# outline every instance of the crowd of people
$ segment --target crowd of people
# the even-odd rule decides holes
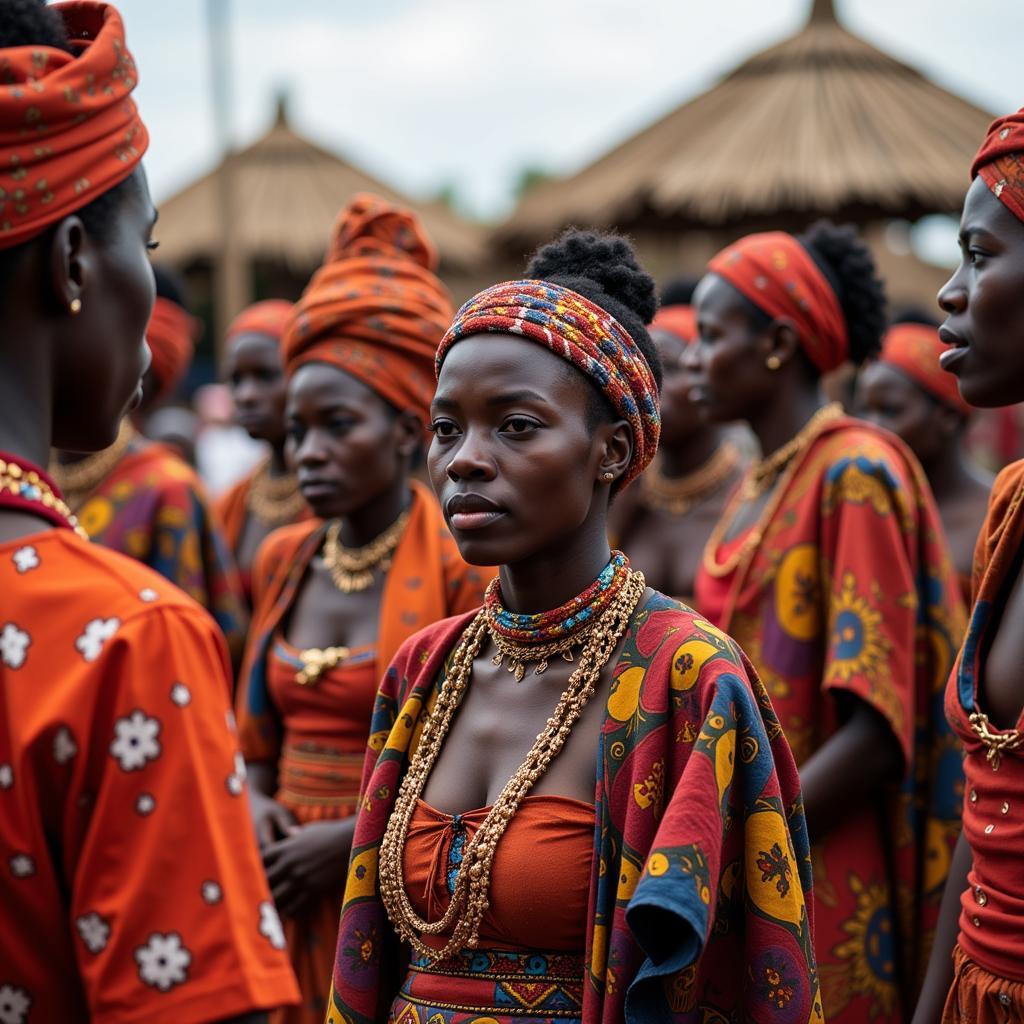
[[[157,218],[142,165],[149,137],[131,97],[137,76],[118,11],[103,1],[6,0],[0,26],[0,1024],[70,1021],[316,1024],[630,1024],[738,1022],[933,1024],[1024,1023],[1024,584],[1024,461],[989,476],[971,461],[963,442],[974,409],[1013,407],[1024,394],[1024,111],[996,120],[965,177],[960,266],[940,292],[935,316],[890,317],[874,259],[854,229],[819,221],[798,236],[775,230],[743,237],[710,260],[702,277],[661,291],[623,236],[573,228],[535,252],[517,280],[494,283],[455,309],[415,213],[371,194],[352,196],[339,212],[323,262],[296,303],[270,297],[239,313],[221,343],[223,385],[246,438],[194,431],[201,416],[175,402],[200,330],[180,280],[151,262]]]

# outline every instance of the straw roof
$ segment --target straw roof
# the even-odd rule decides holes
[[[682,229],[699,226],[737,232],[768,225],[801,227],[812,216],[826,215],[859,223],[882,217],[916,218],[927,213],[959,210],[968,182],[968,165],[993,115],[941,88],[916,71],[841,27],[828,0],[816,0],[806,26],[796,35],[748,59],[708,91],[680,107],[571,177],[542,184],[527,194],[509,221],[498,231],[498,240],[507,244],[544,239],[570,223],[598,227]]]
[[[289,123],[284,98],[280,98],[274,123],[267,133],[250,146],[230,156],[239,250],[246,261],[263,260],[282,263],[295,273],[304,274],[321,262],[337,212],[357,192],[368,191],[408,206],[419,215],[429,237],[438,248],[443,269],[462,271],[474,269],[485,258],[485,230],[460,218],[440,202],[418,202],[399,193],[296,132]],[[178,266],[216,257],[220,250],[217,173],[214,169],[160,204],[160,260]]]

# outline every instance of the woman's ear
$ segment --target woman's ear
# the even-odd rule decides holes
[[[81,310],[84,303],[84,294],[89,284],[92,273],[93,254],[84,225],[77,215],[69,215],[58,224],[53,234],[50,248],[49,273],[52,292],[58,308],[73,314]]]
[[[777,370],[791,362],[798,352],[800,347],[799,334],[794,324],[788,318],[775,318],[762,334],[763,342],[759,347],[763,355],[766,367],[771,370]]]
[[[395,420],[396,442],[397,451],[402,457],[411,458],[424,442],[424,427],[418,416],[410,410],[401,410]]]
[[[599,451],[600,455],[597,466],[597,483],[610,486],[626,473],[633,454],[634,444],[632,426],[625,420],[599,426],[596,436],[600,443]]]

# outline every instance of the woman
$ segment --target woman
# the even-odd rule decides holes
[[[943,901],[933,954],[914,1024],[1013,1022],[1024,1021],[1024,916],[1024,876],[1021,872],[1020,794],[1024,788],[1024,750],[1021,745],[1023,690],[1020,669],[1024,631],[1020,553],[1024,540],[1021,500],[1024,489],[1024,462],[1007,467],[996,480],[987,517],[979,538],[974,578],[975,603],[966,642],[946,693],[946,713],[966,751],[963,826]],[[1024,376],[1020,359],[1024,332],[1024,110],[994,122],[974,162],[960,226],[961,265],[939,293],[939,303],[947,315],[939,335],[950,348],[942,357],[942,367],[956,376],[963,399],[979,409],[1007,406],[1024,400]]]
[[[238,711],[242,743],[254,787],[253,816],[276,903],[284,915],[288,946],[302,991],[304,1005],[281,1020],[323,1023],[343,883],[375,693],[382,673],[403,641],[428,623],[479,605],[487,577],[463,563],[431,494],[409,476],[411,461],[422,443],[433,386],[433,354],[452,312],[447,292],[433,272],[435,254],[413,214],[365,194],[340,212],[326,261],[313,278],[284,331],[289,447],[302,491],[318,518],[273,533],[259,550],[254,576],[257,613]]]
[[[469,563],[502,565],[481,609],[431,626],[403,645],[386,673],[375,710],[338,941],[329,1022],[371,1022],[644,1022],[721,1019],[821,1020],[805,896],[810,877],[794,765],[762,689],[736,645],[708,623],[653,590],[607,542],[608,499],[649,465],[658,442],[657,355],[645,328],[655,309],[654,285],[623,238],[571,232],[533,258],[527,280],[494,285],[462,307],[439,347],[428,471],[460,550]]]
[[[249,307],[237,317],[228,329],[225,356],[225,376],[231,390],[237,420],[255,440],[266,442],[270,448],[268,457],[217,501],[216,507],[228,544],[238,565],[246,597],[251,601],[251,581],[253,561],[258,547],[274,529],[309,518],[309,511],[285,458],[285,425],[284,421],[286,386],[281,353],[281,338],[293,309],[292,304],[281,300],[266,300]]]
[[[123,420],[114,444],[92,455],[61,452],[52,467],[53,476],[91,541],[139,560],[178,586],[211,613],[226,638],[233,666],[238,667],[243,652],[248,618],[240,579],[204,487],[193,469],[169,447],[147,439],[134,428],[135,414]],[[157,299],[145,334],[154,358],[143,382],[143,396],[147,387],[153,389],[147,406],[154,407],[185,373],[184,351],[191,353],[195,329],[193,318],[174,300],[173,282],[164,274],[157,278]]]
[[[722,428],[703,419],[699,406],[688,397],[691,383],[683,365],[686,348],[696,339],[695,315],[689,305],[662,306],[652,322],[650,333],[663,368],[661,395],[662,424],[657,460],[612,507],[610,515],[612,543],[624,549],[634,566],[643,571],[650,586],[688,604],[694,604],[694,583],[704,544],[723,511],[724,503],[742,473],[745,460],[738,446],[724,435]]]
[[[955,378],[941,369],[938,359],[945,348],[933,326],[921,323],[895,323],[883,337],[881,357],[865,366],[859,375],[857,387],[858,415],[898,435],[912,450],[924,469],[934,496],[960,580],[965,601],[969,601],[972,562],[976,542],[985,514],[992,478],[969,459],[962,445],[972,409],[959,395]]]
[[[878,350],[885,302],[870,254],[852,232],[821,222],[799,238],[780,232],[747,236],[714,258],[696,294],[700,340],[687,359],[697,379],[695,394],[715,421],[747,420],[767,456],[749,470],[708,543],[697,583],[698,604],[709,618],[735,635],[762,676],[798,763],[813,851],[815,886],[815,941],[826,1019],[839,1022],[904,1021],[915,996],[919,957],[932,928],[957,826],[958,757],[941,715],[941,689],[962,633],[964,611],[939,520],[920,467],[899,440],[822,402],[818,380],[848,360],[857,365]]]
[[[209,617],[155,571],[84,539],[70,510],[43,469],[51,446],[91,452],[110,446],[122,418],[137,404],[148,357],[144,336],[155,296],[147,254],[156,217],[140,162],[149,138],[130,97],[137,76],[116,9],[87,1],[49,6],[30,0],[5,0],[0,31],[0,56],[6,84],[0,92],[0,158],[4,189],[25,189],[16,202],[8,190],[0,235],[0,775],[0,1016],[6,1024],[81,1020],[189,1024],[218,1020],[252,1024],[298,997],[247,816],[244,778],[230,721],[226,653]]]

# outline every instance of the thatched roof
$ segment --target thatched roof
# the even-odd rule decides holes
[[[658,226],[670,231],[699,226],[738,231],[768,225],[797,227],[819,214],[860,223],[877,218],[908,217],[959,210],[968,182],[968,165],[993,115],[935,85],[920,73],[874,47],[838,24],[830,0],[816,0],[806,26],[798,34],[748,59],[708,91],[680,107],[571,177],[544,183],[528,194],[497,236],[506,243],[534,242],[553,235],[566,224],[633,229]]]
[[[247,261],[260,260],[283,263],[297,273],[306,273],[321,262],[337,212],[357,192],[368,191],[407,205],[419,215],[430,238],[438,248],[443,269],[473,270],[485,256],[485,230],[458,217],[440,202],[417,202],[404,196],[296,132],[288,122],[284,100],[279,100],[275,122],[267,133],[250,146],[229,156],[234,193],[235,225],[242,257]],[[201,259],[215,259],[220,250],[217,171],[213,170],[159,204],[160,260],[180,267]]]

